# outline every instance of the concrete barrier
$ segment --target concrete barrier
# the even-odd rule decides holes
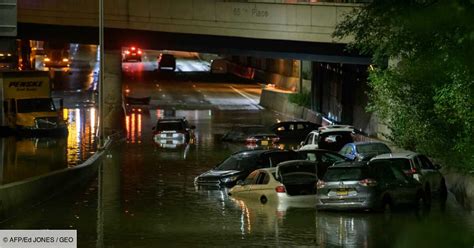
[[[100,159],[108,147],[112,144],[112,140],[109,139],[105,145],[105,149],[97,152],[93,155],[85,162],[77,166],[56,171],[47,174],[0,186],[0,221],[11,217],[18,213],[22,209],[27,208],[44,201],[75,186],[84,185],[97,175],[97,170],[101,161]]]

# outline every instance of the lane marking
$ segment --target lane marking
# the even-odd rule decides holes
[[[230,88],[240,95],[247,99],[254,105],[259,109],[261,109],[259,110],[265,109],[259,105],[259,104],[255,102],[255,100],[248,96],[248,95],[232,86],[229,86]]]

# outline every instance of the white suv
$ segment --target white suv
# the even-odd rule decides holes
[[[353,126],[345,125],[331,125],[329,126],[321,127],[317,130],[310,132],[307,136],[304,141],[301,142],[301,146],[300,150],[325,149],[335,151],[339,151],[345,144],[350,143],[354,141],[353,135],[355,134],[355,130]]]

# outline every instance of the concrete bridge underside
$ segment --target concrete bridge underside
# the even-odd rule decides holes
[[[293,58],[327,62],[338,62],[367,64],[369,59],[343,51],[348,40],[334,40],[331,35],[336,25],[342,18],[345,13],[358,6],[354,4],[312,4],[245,3],[216,0],[162,0],[158,1],[148,0],[105,0],[106,49],[114,49],[132,44],[150,49],[164,49],[189,50],[227,54],[241,54],[242,50],[253,56]],[[18,0],[18,34],[20,38],[62,40],[83,43],[98,43],[98,0],[52,0],[46,1]]]

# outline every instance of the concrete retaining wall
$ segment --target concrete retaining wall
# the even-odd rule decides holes
[[[444,174],[446,181],[448,189],[454,194],[458,202],[466,209],[470,210],[474,210],[474,173],[468,174],[469,173],[464,173],[452,171],[445,171]]]
[[[96,176],[98,167],[101,162],[100,158],[103,155],[104,151],[98,151],[85,162],[80,165],[74,167],[52,172],[48,174],[9,184],[0,186],[0,220],[3,220],[13,216],[23,209],[27,208],[44,201],[74,186],[79,186],[87,183]],[[112,143],[108,142],[107,147]]]

